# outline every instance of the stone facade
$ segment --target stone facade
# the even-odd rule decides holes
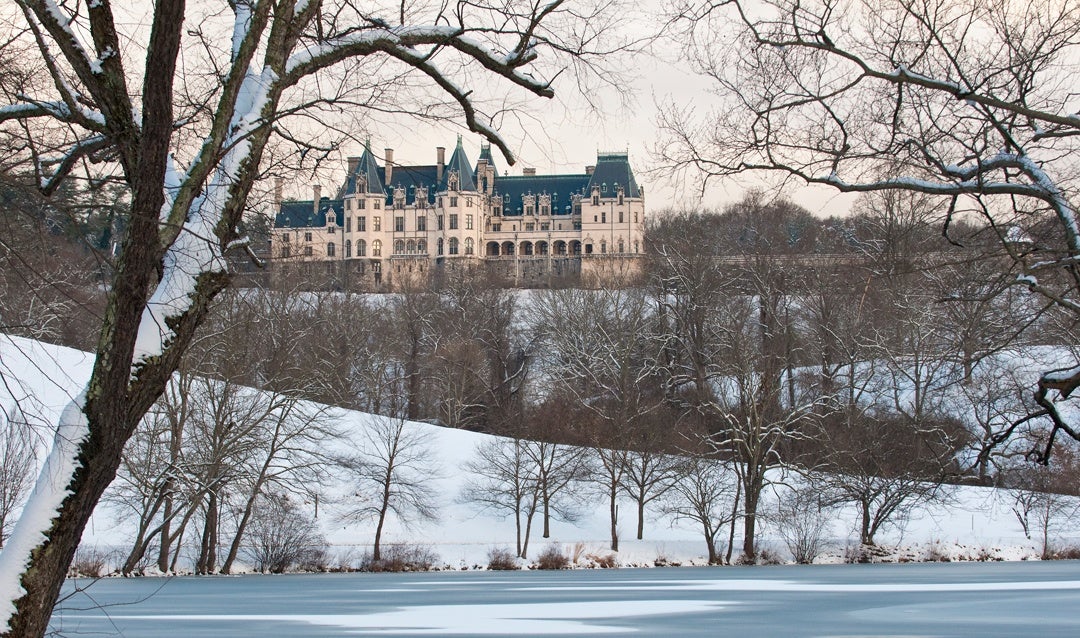
[[[392,149],[387,149],[381,167],[367,146],[362,156],[349,159],[348,176],[333,198],[321,196],[320,187],[314,186],[314,200],[279,203],[271,239],[271,260],[279,269],[300,266],[328,274],[336,286],[357,289],[387,289],[407,278],[428,277],[441,271],[484,265],[518,286],[547,285],[558,279],[579,280],[593,273],[635,271],[643,251],[644,192],[634,178],[626,153],[601,153],[583,174],[539,175],[527,168],[521,176],[499,175],[488,146],[483,147],[475,165],[468,161],[460,139],[448,162],[443,147],[438,148],[434,165],[406,165],[395,163]]]

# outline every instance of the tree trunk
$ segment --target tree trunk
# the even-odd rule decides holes
[[[738,519],[738,513],[740,504],[740,500],[742,491],[740,482],[736,480],[736,493],[732,508],[732,513],[729,528],[729,537],[726,550],[725,563],[730,565],[732,556],[735,530]]]
[[[225,560],[221,569],[221,573],[226,574],[230,574],[233,565],[237,557],[247,526],[250,521],[254,507],[255,502],[261,490],[261,484],[257,484],[250,494],[245,504],[245,508],[242,514]]]
[[[874,543],[871,531],[871,524],[870,505],[868,501],[861,502],[861,515],[860,542],[864,545],[873,545]]]
[[[520,556],[522,559],[526,559],[531,532],[531,527],[535,513],[536,508],[534,503],[528,510],[526,518],[526,523],[523,541],[521,549]]]
[[[4,636],[12,637],[43,636],[47,629],[54,605],[64,581],[64,577],[77,549],[86,525],[101,495],[112,481],[120,462],[122,442],[101,434],[102,429],[111,432],[117,428],[113,426],[108,428],[91,428],[90,436],[81,444],[79,457],[83,465],[75,471],[68,488],[69,493],[62,503],[46,532],[46,539],[35,551],[29,565],[22,575],[20,583],[26,593],[15,601],[15,612],[9,620],[9,630]],[[93,455],[86,450],[98,450]]]
[[[381,540],[387,509],[385,502],[379,514],[374,540],[372,556],[373,561],[381,561]]]
[[[617,526],[618,516],[617,491],[613,483],[609,496],[611,547],[611,551],[619,551],[619,542]]]
[[[196,574],[211,574],[215,570],[216,560],[218,509],[218,498],[216,492],[212,491],[208,495],[206,518],[201,543],[200,555],[196,567]]]
[[[543,538],[550,538],[550,497],[545,489],[543,496]]]
[[[749,477],[749,482],[745,489],[744,524],[744,537],[743,548],[744,560],[752,562],[756,557],[755,541],[756,531],[756,513],[761,490],[761,480],[759,476]]]
[[[704,531],[704,535],[707,547],[708,559],[708,565],[714,565],[719,563],[715,545],[715,541],[709,522],[702,521]]]
[[[169,558],[172,538],[171,537],[171,519],[173,515],[174,501],[172,492],[174,479],[170,478],[166,480],[163,490],[165,490],[165,499],[163,511],[163,521],[161,530],[157,561],[157,565],[160,572],[165,573],[169,572]]]

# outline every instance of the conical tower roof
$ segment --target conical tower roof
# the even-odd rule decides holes
[[[463,149],[461,136],[459,134],[456,147],[444,170],[442,181],[439,185],[439,191],[449,191],[449,182],[451,175],[456,173],[458,181],[457,191],[477,191],[473,169]]]
[[[365,143],[365,147],[356,169],[347,177],[346,194],[363,193],[385,195],[385,191],[381,177],[382,170],[378,165],[374,156],[371,151],[370,140]]]

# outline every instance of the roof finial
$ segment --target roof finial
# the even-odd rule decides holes
[[[462,146],[462,136],[463,135],[459,134],[457,136],[457,146],[460,147]]]
[[[364,144],[364,147],[366,151],[370,152],[371,148],[371,141],[370,136],[366,136]]]

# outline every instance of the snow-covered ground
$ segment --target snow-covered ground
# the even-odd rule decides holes
[[[948,501],[924,509],[903,524],[881,533],[878,544],[899,546],[887,556],[887,560],[919,560],[943,556],[952,560],[1031,559],[1039,556],[1036,544],[1028,540],[1010,508],[1014,499],[1009,492],[982,487],[960,487]],[[442,476],[433,479],[440,503],[438,520],[407,527],[391,519],[384,533],[384,543],[412,543],[430,547],[445,567],[463,569],[486,565],[489,551],[495,548],[514,549],[515,522],[479,511],[459,498],[468,474],[462,468],[487,435],[411,422],[408,426],[427,435],[436,453]],[[0,354],[4,382],[0,387],[0,403],[8,414],[21,414],[38,435],[43,447],[52,437],[51,427],[66,403],[79,391],[91,372],[92,355],[17,338],[1,337]],[[620,549],[615,558],[620,565],[704,564],[705,546],[698,528],[690,523],[674,523],[651,508],[642,541],[635,540],[635,507],[629,500],[620,505]],[[554,542],[572,556],[610,555],[607,511],[600,500],[596,506],[583,509],[582,517],[573,522],[553,521],[551,539],[540,538],[540,521],[534,523],[529,555],[534,557]],[[350,493],[351,486],[339,481],[320,507],[318,520],[335,556],[344,561],[369,551],[373,536],[373,524],[344,522],[336,515],[335,497]],[[103,506],[94,514],[82,544],[105,552],[125,548],[132,531],[132,521],[118,520],[118,513]],[[854,511],[839,510],[828,533],[831,545],[822,562],[838,562],[857,541]],[[358,412],[337,411],[345,435],[356,440],[379,417]],[[766,522],[761,544],[783,557],[788,553]],[[774,505],[767,501],[762,508],[767,510]],[[1059,538],[1060,542],[1070,543],[1075,539]]]

